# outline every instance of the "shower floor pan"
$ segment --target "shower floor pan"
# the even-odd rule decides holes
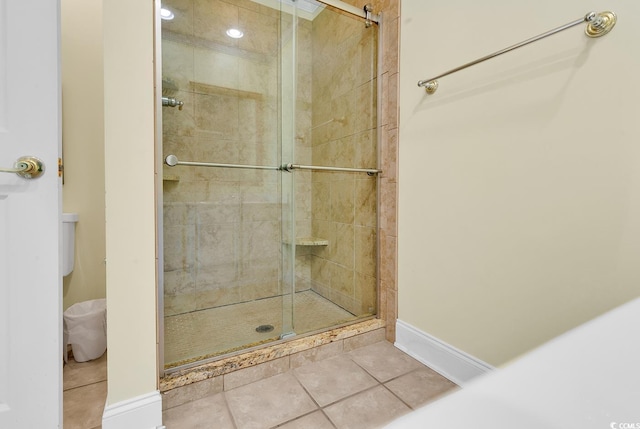
[[[282,331],[282,316],[283,300],[288,297],[280,296],[171,316],[165,318],[165,368],[167,369],[234,352],[280,339]],[[355,320],[359,318],[312,291],[296,292],[294,304],[295,309],[294,330],[299,334],[315,331]],[[265,332],[258,332],[265,329],[255,329],[266,325],[272,325],[275,329]]]

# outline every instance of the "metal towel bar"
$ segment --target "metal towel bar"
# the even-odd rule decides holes
[[[307,165],[293,164],[289,163],[282,166],[282,169],[288,171],[292,171],[297,169],[304,170],[329,171],[342,172],[364,172],[370,175],[376,174],[382,171],[377,169],[357,168],[338,167],[318,166],[311,166]]]
[[[169,166],[173,167],[178,165],[189,166],[214,167],[229,168],[250,169],[271,170],[286,171],[290,172],[294,170],[308,170],[325,171],[348,172],[363,172],[372,175],[382,173],[380,169],[358,168],[339,167],[317,166],[303,165],[290,163],[279,166],[265,166],[255,165],[235,164],[213,163],[181,161],[174,155],[168,155],[165,159],[165,163]]]
[[[168,155],[165,159],[165,163],[169,166],[173,167],[178,165],[189,166],[212,167],[230,168],[247,169],[274,170],[281,170],[281,167],[265,166],[253,165],[235,164],[213,163],[197,162],[183,161],[179,161],[175,155]]]
[[[424,87],[428,94],[433,94],[438,88],[438,79],[464,69],[524,46],[550,36],[567,29],[583,23],[588,23],[585,32],[588,37],[600,37],[608,33],[615,26],[617,18],[614,12],[605,11],[600,13],[590,12],[582,18],[533,37],[524,41],[455,68],[431,78],[418,81],[418,87]]]

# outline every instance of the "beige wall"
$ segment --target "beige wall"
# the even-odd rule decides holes
[[[157,387],[156,298],[155,200],[154,115],[153,1],[131,2],[124,0],[111,0],[104,3],[105,154],[106,226],[107,287],[108,361],[108,405],[112,404],[154,391]]]
[[[155,229],[153,220],[155,215],[154,192],[154,159],[152,2],[132,6],[125,2],[108,2],[104,9],[102,1],[63,0],[62,5],[63,140],[65,175],[63,191],[64,212],[79,212],[80,219],[76,231],[76,255],[74,272],[64,279],[64,308],[81,301],[108,296],[109,405],[155,390],[157,386],[156,358]],[[105,250],[105,186],[107,197],[107,241]],[[105,270],[105,254],[110,263]],[[129,14],[121,14],[120,10],[128,10]]]
[[[640,37],[632,20],[640,13],[640,3],[619,1],[550,1],[530,2],[453,0],[436,2],[403,1],[401,23],[399,229],[399,318],[491,364],[499,365],[523,352],[640,294],[640,169],[639,88],[640,58]],[[441,80],[437,94],[427,97],[416,82],[585,15],[589,9],[601,10],[609,8],[619,14],[618,26],[608,35],[596,40],[585,37],[583,25]]]
[[[76,247],[74,271],[63,280],[64,309],[77,302],[105,297],[104,167],[103,51],[102,42],[102,0],[63,0],[61,6],[62,33],[61,38],[62,63],[63,141],[64,174],[63,201],[65,212],[79,213],[79,222],[76,227]]]
[[[74,272],[64,279],[64,308],[81,301],[108,296],[108,301],[109,405],[157,389],[156,351],[155,238],[154,220],[155,210],[154,199],[153,82],[152,1],[136,6],[123,1],[110,1],[103,7],[103,1],[62,0],[63,141],[63,152],[65,169],[63,193],[64,212],[77,212],[80,217],[76,230],[76,251]],[[105,250],[105,165],[111,166],[106,170],[107,246]],[[110,263],[105,270],[105,254]]]

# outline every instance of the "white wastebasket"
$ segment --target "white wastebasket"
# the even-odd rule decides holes
[[[71,306],[63,313],[64,329],[64,357],[66,363],[67,359],[66,351],[68,344],[71,344],[74,358],[78,362],[83,362],[98,358],[103,355],[106,350],[106,299],[97,299],[78,303]]]

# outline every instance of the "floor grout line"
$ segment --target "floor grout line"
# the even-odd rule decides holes
[[[78,389],[102,383],[106,383],[107,382],[106,378],[105,380],[97,381],[86,384],[85,384],[78,386],[70,387],[72,388],[63,389],[63,393]]]
[[[387,386],[383,382],[382,386],[394,396],[404,404],[411,410],[413,410],[415,409],[411,406],[400,397]]]
[[[333,406],[341,402],[354,397],[358,395],[367,391],[372,390],[380,386],[382,384],[378,382],[377,385],[371,386],[362,390],[353,393],[328,404],[321,408],[324,409]]]
[[[331,424],[334,428],[335,429],[337,429],[337,427],[335,423],[333,421],[326,413],[324,409],[325,408],[321,408],[321,410],[320,410],[325,417]]]
[[[419,371],[420,370],[424,368],[418,367],[420,368],[415,368],[411,370],[410,371],[393,377],[388,380],[386,380],[383,384],[396,380],[411,373]],[[425,368],[429,368],[426,366],[425,364]]]
[[[295,373],[294,369],[289,369],[289,370],[292,374],[292,375],[297,382],[302,388],[305,392],[312,400],[315,404],[318,409],[322,408],[313,396],[307,389],[301,381],[300,381]]]
[[[353,358],[350,354],[352,352],[348,352],[348,358],[360,368],[373,378],[379,383],[382,384],[383,382],[381,381],[373,374],[361,365],[355,360]]]
[[[218,393],[222,395],[222,396],[226,409],[229,414],[234,429],[237,429],[238,427],[235,416],[230,408],[224,391],[223,391]]]
[[[310,411],[292,419],[278,424],[270,428],[271,429],[275,429],[283,426],[289,423],[299,420],[316,412],[321,411],[321,408],[318,408],[318,409]]]

